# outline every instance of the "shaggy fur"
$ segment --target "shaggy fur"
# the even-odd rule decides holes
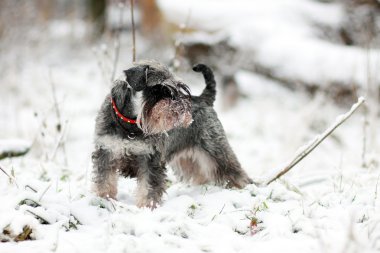
[[[180,179],[197,184],[212,183],[229,187],[236,187],[241,188],[253,182],[242,169],[228,142],[222,126],[213,107],[216,93],[214,76],[210,68],[202,64],[196,65],[192,70],[202,73],[206,83],[206,87],[200,96],[191,96],[188,87],[171,73],[166,67],[156,62],[139,62],[136,66],[125,71],[127,81],[117,81],[101,107],[96,120],[95,149],[93,156],[95,189],[98,195],[102,197],[116,198],[117,190],[117,176],[120,174],[127,177],[136,177],[138,182],[136,204],[140,207],[148,207],[155,208],[160,202],[165,189],[166,165],[170,164]],[[131,119],[136,119],[138,124],[126,123],[117,117],[111,103],[111,97],[115,102],[116,106],[123,115]]]

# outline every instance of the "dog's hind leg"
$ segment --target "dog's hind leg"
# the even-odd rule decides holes
[[[233,187],[242,188],[249,184],[253,183],[252,179],[250,178],[242,168],[225,135],[224,131],[220,123],[214,120],[214,126],[208,128],[207,133],[202,135],[201,147],[210,158],[211,160],[215,161],[216,169],[213,170],[215,182],[218,184],[222,184],[227,183],[227,187]]]
[[[244,188],[248,184],[254,183],[253,182],[242,168],[231,148],[227,142],[224,142],[211,147],[204,146],[206,154],[207,152],[213,161],[214,160],[216,164],[216,169],[212,171],[214,171],[214,178],[217,184],[222,184],[227,183],[226,186],[231,187]]]

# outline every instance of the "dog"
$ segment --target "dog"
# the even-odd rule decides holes
[[[97,196],[116,199],[118,175],[137,178],[136,203],[138,207],[145,207],[156,208],[160,203],[165,190],[167,165],[170,165],[180,180],[196,184],[213,183],[227,187],[242,188],[253,182],[244,171],[229,144],[224,130],[213,107],[216,95],[216,84],[212,70],[204,64],[195,65],[192,70],[202,73],[205,80],[206,86],[200,96],[192,96],[188,86],[170,72],[166,66],[154,61],[143,61],[124,71],[126,77],[125,81],[119,80],[115,82],[109,95],[107,95],[96,118],[95,135],[95,150],[92,155],[94,171],[94,186]]]

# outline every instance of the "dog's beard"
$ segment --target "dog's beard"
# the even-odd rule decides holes
[[[143,106],[143,112],[139,116],[139,125],[140,127],[146,135],[156,134],[160,133],[164,133],[174,128],[184,127],[188,127],[192,123],[191,104],[190,99],[186,97],[179,100],[174,100],[169,98],[165,98],[160,100],[151,108],[146,108],[146,105]]]

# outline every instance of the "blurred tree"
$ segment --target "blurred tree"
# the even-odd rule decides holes
[[[340,32],[343,42],[348,45],[357,45],[362,47],[379,48],[380,42],[380,2],[377,0],[341,0],[345,8],[345,16],[343,21],[342,28]]]
[[[155,36],[161,32],[162,24],[162,19],[160,11],[157,5],[156,0],[139,0],[138,3],[140,8],[141,16],[141,32],[146,36]]]
[[[39,14],[39,19],[43,21],[44,22],[51,20],[53,16],[53,8],[54,2],[49,0],[40,0],[39,3],[40,6],[38,7],[40,11]]]
[[[93,29],[91,37],[95,40],[99,38],[104,32],[106,28],[106,15],[107,1],[105,0],[86,0],[86,8],[88,20],[93,23]]]

